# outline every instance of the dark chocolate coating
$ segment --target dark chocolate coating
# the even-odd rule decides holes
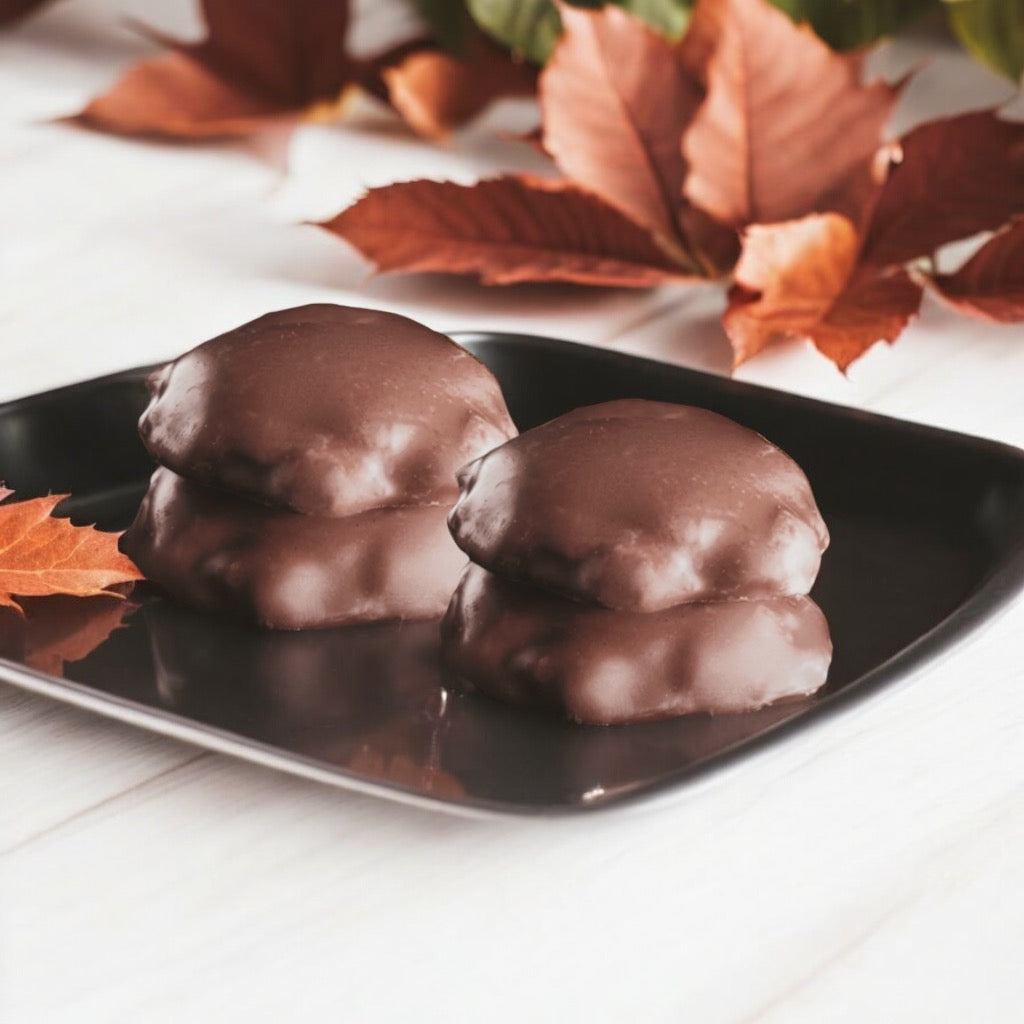
[[[751,711],[779,701],[811,695],[825,683],[832,647],[826,620],[818,607],[806,596],[684,605],[655,613],[622,612],[582,604],[527,586],[502,579],[477,566],[469,565],[442,623],[442,655],[450,668],[481,691],[508,703],[554,710],[577,722],[600,725],[628,723],[700,712],[721,713]]]
[[[376,510],[345,518],[315,517],[269,508],[206,489],[162,468],[155,471],[134,523],[122,537],[121,546],[146,576],[178,599],[193,606],[242,618],[271,628],[302,629],[390,619],[428,619],[442,615],[466,559],[450,539],[446,526],[447,505],[437,505]]]
[[[455,500],[455,470],[515,434],[497,381],[477,359],[442,335],[405,317],[366,309],[321,304],[274,312],[208,341],[155,372],[150,381],[152,398],[140,421],[141,438],[157,461],[189,479],[248,496],[265,503],[315,515],[345,516],[376,508]]]
[[[463,494],[448,519],[456,541],[473,561],[501,575],[555,590],[575,598],[622,610],[651,612],[693,601],[764,598],[809,592],[829,538],[803,471],[787,455],[758,434],[708,410],[643,400],[622,400],[578,409],[519,436],[463,468],[458,475]]]

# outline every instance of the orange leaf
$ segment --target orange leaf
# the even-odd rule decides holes
[[[962,312],[995,322],[1010,323],[1024,321],[1024,220],[1020,220],[992,238],[958,271],[951,275],[936,275],[932,282],[943,299]]]
[[[16,598],[62,594],[84,597],[110,593],[109,587],[143,578],[134,564],[117,550],[117,535],[100,532],[91,527],[77,527],[65,519],[50,517],[54,507],[66,496],[53,495],[0,506],[0,606],[21,608]],[[0,497],[11,493],[5,489]]]
[[[539,80],[539,97],[543,118],[543,146],[570,179],[623,211],[631,219],[678,246],[683,261],[691,247],[684,215],[689,208],[682,193],[685,165],[679,139],[703,99],[703,90],[684,62],[679,48],[618,7],[590,11],[563,6],[560,10],[564,32]]]
[[[125,134],[190,139],[246,135],[262,126],[269,118],[298,117],[319,103],[335,103],[346,86],[359,79],[363,66],[347,55],[344,46],[348,22],[348,0],[202,0],[202,10],[208,30],[208,38],[197,44],[183,43],[150,33],[175,51],[131,66],[107,93],[95,99],[77,116],[79,121],[100,129]]]
[[[788,17],[762,0],[700,0],[692,17],[688,47],[707,60],[707,98],[683,139],[684,153],[690,168],[685,191],[693,202],[723,222],[738,226],[788,221],[812,212],[837,211],[858,223],[875,184],[873,166],[884,123],[889,116],[898,90],[882,83],[860,84],[861,59],[836,55],[807,26],[796,26]]]
[[[893,341],[917,312],[922,290],[903,271],[887,274],[858,265],[860,242],[853,224],[839,213],[811,214],[801,219],[780,224],[751,226],[745,233],[743,252],[735,270],[736,283],[723,321],[733,347],[736,365],[742,362],[781,338],[808,338],[843,370],[879,340]]]
[[[919,311],[923,289],[901,268],[883,273],[869,266],[861,265],[822,319],[808,334],[817,348],[843,371],[877,342],[894,342]]]
[[[1001,120],[994,111],[982,111],[934,121],[918,127],[899,141],[900,158],[891,169],[874,211],[864,250],[864,260],[880,266],[900,264],[922,256],[931,256],[942,245],[1002,226],[1010,217],[1024,213],[1024,124]]]
[[[509,53],[478,34],[471,41],[464,56],[455,57],[438,51],[428,50],[412,53],[397,65],[383,70],[382,74],[391,103],[413,130],[427,138],[444,138],[454,129],[466,123],[486,109],[492,102],[502,97],[532,95],[536,84],[536,74],[532,66],[513,60]]]
[[[485,284],[508,284],[529,281],[564,281],[630,287],[644,287],[687,276],[687,268],[670,259],[651,234],[597,197],[568,183],[523,176],[508,176],[467,186],[424,180],[402,183],[371,190],[361,200],[320,226],[347,239],[382,271],[430,271],[478,275]]]
[[[819,322],[845,287],[856,262],[859,241],[852,223],[841,214],[812,214],[783,224],[750,226],[744,233],[742,254],[734,272],[738,290],[725,315],[726,329],[734,348],[736,365],[750,358],[776,339],[789,336],[807,336],[815,324]]]

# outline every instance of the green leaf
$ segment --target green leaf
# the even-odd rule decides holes
[[[817,34],[835,49],[846,50],[859,47],[891,34],[905,27],[935,5],[934,0],[772,0],[773,4],[799,22],[809,22]],[[995,4],[1016,2],[1016,0],[994,0]]]
[[[546,63],[558,39],[561,29],[560,18],[551,0],[466,0],[466,6],[477,25],[515,53],[538,65]],[[617,0],[616,5],[629,11],[658,31],[671,38],[681,37],[687,23],[692,0]],[[603,0],[573,0],[572,6],[595,9],[605,6]]]
[[[478,26],[508,47],[517,55],[537,64],[545,64],[554,46],[562,29],[557,11],[549,0],[467,0],[467,8]]]
[[[448,52],[457,56],[465,53],[466,33],[472,23],[469,18],[464,0],[412,0],[412,5],[420,16],[428,25],[441,48]]]
[[[938,0],[770,0],[773,4],[799,22],[809,22],[819,36],[835,49],[846,50],[862,46],[899,31],[936,6]],[[479,26],[517,54],[537,64],[544,64],[553,50],[561,29],[559,16],[551,0],[465,0],[469,12]],[[685,30],[695,0],[612,0],[615,4],[632,13],[669,38],[679,38]],[[1018,32],[1024,32],[1024,7],[1021,0],[960,0],[950,5],[958,8],[983,7],[990,12],[1000,8],[1002,22],[1015,21]],[[605,5],[601,0],[572,0],[573,6],[595,9]],[[444,0],[420,0],[420,3],[438,3]],[[1004,9],[1013,7],[1021,13],[1012,14]],[[1019,59],[1024,46],[1018,45],[1016,51]],[[1006,69],[1005,60],[999,67]],[[990,20],[998,16],[990,13]]]
[[[1019,80],[1024,70],[1024,3],[1019,0],[945,0],[951,26],[965,47],[975,58],[1015,80]]]
[[[677,39],[682,36],[689,22],[689,13],[694,3],[687,0],[617,0],[616,6],[620,6],[645,22],[656,31],[671,39]]]

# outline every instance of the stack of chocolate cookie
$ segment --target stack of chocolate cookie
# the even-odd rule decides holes
[[[300,629],[385,619],[431,618],[442,614],[466,560],[449,536],[444,520],[457,495],[456,468],[516,434],[497,382],[481,363],[447,338],[411,320],[391,314],[332,305],[312,305],[269,314],[203,344],[156,372],[150,380],[151,400],[139,423],[142,440],[160,465],[122,546],[149,578],[186,603],[277,628]]]
[[[443,651],[449,666],[480,689],[510,703],[545,706],[581,723],[612,724],[701,712],[738,712],[814,692],[825,682],[832,646],[823,614],[806,595],[814,581],[829,537],[804,474],[788,456],[760,435],[708,410],[641,400],[624,400],[578,409],[514,439],[466,466],[459,474],[462,493],[449,521],[455,541],[472,559],[442,624]]]

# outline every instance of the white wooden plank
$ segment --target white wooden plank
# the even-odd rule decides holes
[[[807,979],[841,970],[849,949],[864,943],[911,900],[952,914],[960,903],[943,904],[940,881],[969,895],[978,883],[973,858],[982,864],[1019,838],[1019,817],[1004,812],[1020,796],[1019,751],[1024,729],[1024,690],[1020,670],[965,682],[964,670],[999,656],[1019,623],[1011,616],[966,652],[838,721],[788,741],[661,809],[564,821],[465,822],[352,796],[216,758],[174,772],[39,838],[7,858],[7,922],[20,941],[5,953],[14,1005],[32,1020],[105,1020],[147,1013],[147,1019],[272,1019],[297,998],[314,1017],[342,1003],[356,1019],[402,1020],[422,1006],[453,1019],[558,1020],[584,1008],[589,1019],[673,1020],[683,1009],[703,1021],[738,1021],[799,991],[815,992]],[[958,999],[983,975],[993,950],[966,942]],[[859,983],[881,998],[892,977],[866,969]],[[968,834],[977,838],[948,873],[941,858]],[[928,945],[930,914],[922,912],[915,940]],[[978,924],[969,914],[960,923],[968,935]],[[60,987],[43,983],[59,965]]]
[[[123,726],[50,700],[32,695],[6,683],[0,683],[0,853],[22,844],[69,818],[197,755],[194,748]]]

